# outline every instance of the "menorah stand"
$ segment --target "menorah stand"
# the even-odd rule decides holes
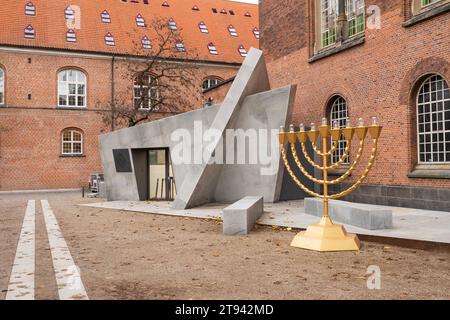
[[[309,195],[323,199],[324,206],[323,215],[320,223],[309,226],[306,231],[300,232],[293,240],[290,246],[317,251],[357,251],[360,247],[360,242],[356,234],[347,234],[344,226],[333,223],[329,215],[329,200],[344,197],[356,189],[364,181],[374,164],[378,141],[382,128],[373,117],[371,126],[364,126],[363,120],[359,118],[357,127],[340,128],[338,123],[333,123],[333,127],[328,126],[326,118],[322,119],[322,124],[317,131],[315,124],[311,124],[311,131],[305,131],[304,124],[300,125],[300,129],[297,133],[291,124],[289,132],[284,132],[284,128],[280,129],[279,138],[282,156],[287,171],[296,184]],[[337,194],[330,195],[328,191],[329,185],[335,185],[343,181],[352,173],[359,162],[364,148],[364,144],[368,131],[372,139],[373,143],[371,155],[365,170],[359,179],[350,188]],[[355,133],[359,140],[359,148],[355,159],[347,171],[339,178],[332,180],[327,179],[329,171],[337,168],[344,163],[348,156]],[[307,188],[297,177],[293,171],[287,159],[286,148],[286,140],[290,146],[291,152],[297,166],[305,177],[318,184],[323,185],[323,194],[317,193]],[[323,178],[319,180],[307,172],[299,158],[295,147],[296,141],[300,143],[304,157],[313,167],[321,171]],[[328,165],[328,160],[336,150],[340,140],[346,140],[346,147],[343,154],[336,163]],[[305,144],[308,139],[311,143],[313,149],[322,159],[322,164],[317,164],[307,152]],[[316,142],[320,136],[322,149],[317,148]],[[331,140],[333,146],[327,148]]]

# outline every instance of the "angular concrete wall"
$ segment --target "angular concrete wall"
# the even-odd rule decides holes
[[[196,131],[195,124],[201,123],[203,130],[212,129],[224,136],[227,129],[263,129],[269,131],[286,125],[291,113],[296,88],[291,86],[271,91],[262,51],[252,48],[242,66],[226,98],[220,106],[194,111],[131,128],[121,130],[100,136],[101,155],[104,171],[108,200],[147,200],[148,188],[144,185],[147,181],[140,176],[146,173],[142,149],[157,148],[169,148],[173,160],[176,141],[171,141],[171,134],[177,129],[183,129],[193,137]],[[212,164],[211,161],[222,143],[220,137],[208,144],[208,152],[204,147],[201,140],[195,139],[190,144],[191,152],[202,150],[208,160],[200,163],[172,163],[178,194],[172,206],[177,209],[184,209],[215,201],[232,202],[249,195],[262,196],[269,202],[278,201],[283,171],[279,160],[272,165],[275,169],[272,174],[260,175],[267,165],[257,164],[242,165],[238,164]],[[116,172],[112,149],[129,149],[133,172]],[[279,147],[268,151],[278,160]],[[225,141],[226,146],[231,141]]]

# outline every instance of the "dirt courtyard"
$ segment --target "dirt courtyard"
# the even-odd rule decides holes
[[[44,218],[39,200],[46,199],[52,208],[75,263],[78,267],[89,299],[450,299],[450,250],[418,250],[367,242],[363,242],[360,253],[317,253],[290,247],[290,243],[296,232],[265,227],[259,227],[247,236],[230,237],[222,235],[222,224],[218,221],[175,217],[83,207],[77,204],[100,201],[96,199],[82,199],[79,193],[44,194],[0,195],[0,299],[5,299],[28,199],[36,199],[36,230],[35,267],[36,299],[58,299],[58,293]],[[369,266],[378,266],[381,272],[381,289],[369,290],[367,284],[367,270]]]

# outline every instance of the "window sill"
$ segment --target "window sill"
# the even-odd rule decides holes
[[[413,171],[408,174],[408,178],[412,178],[435,179],[450,179],[450,165],[417,165],[414,169]]]
[[[321,50],[308,60],[309,64],[319,60],[338,53],[347,50],[356,46],[362,45],[365,41],[365,34],[363,33],[360,35],[358,35],[350,38],[346,40],[340,45],[339,46],[335,45],[334,46],[325,48]]]
[[[404,22],[402,26],[406,28],[412,26],[425,20],[429,19],[433,17],[450,11],[450,3],[446,2],[448,3],[442,4],[436,4],[438,5],[433,7],[427,8],[425,8],[420,11],[410,19],[408,21]]]
[[[349,166],[341,166],[336,169],[329,171],[329,175],[332,176],[341,176],[347,172],[349,168]]]
[[[84,158],[87,157],[83,154],[77,155],[68,155],[62,154],[61,153],[60,158]]]
[[[85,110],[88,108],[86,107],[69,107],[61,106],[57,106],[57,109],[66,110]]]

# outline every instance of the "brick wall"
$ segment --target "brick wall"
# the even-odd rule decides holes
[[[415,123],[415,95],[418,81],[426,74],[438,73],[450,81],[450,42],[447,34],[450,29],[450,13],[444,13],[406,28],[401,25],[410,17],[404,0],[366,1],[366,6],[377,5],[381,10],[381,29],[365,30],[365,43],[310,63],[308,61],[314,52],[313,47],[314,22],[311,13],[313,1],[303,0],[263,0],[260,6],[261,22],[261,46],[267,58],[271,84],[273,88],[296,83],[298,87],[292,121],[294,124],[316,122],[326,115],[327,103],[333,95],[340,94],[347,100],[351,124],[354,125],[358,118],[362,117],[368,122],[372,116],[377,116],[385,127],[379,145],[379,153],[375,167],[367,180],[367,184],[397,185],[450,188],[450,179],[413,179],[407,177],[416,164]],[[362,168],[353,173],[353,180],[361,174]],[[366,163],[368,156],[362,158],[362,163]],[[356,150],[352,150],[353,157]]]
[[[98,135],[111,129],[102,122],[103,111],[111,105],[111,58],[77,56],[59,53],[39,53],[35,51],[23,52],[0,50],[0,65],[6,72],[6,105],[0,109],[0,190],[38,189],[55,188],[75,188],[86,185],[90,174],[102,171],[98,150]],[[63,68],[79,68],[87,75],[87,108],[83,110],[75,110],[57,109],[57,72]],[[61,157],[61,131],[66,128],[78,128],[84,133],[84,153],[82,157]],[[115,77],[116,97],[120,96],[132,102],[132,82],[129,78],[129,63],[118,60],[115,65]],[[195,87],[201,92],[202,81],[207,75],[228,78],[236,74],[238,68],[218,65],[206,65],[195,71],[197,74]],[[192,99],[192,104],[184,107],[185,111],[201,107],[203,97]],[[171,115],[166,113],[154,113],[155,119]],[[198,96],[189,91],[186,95]]]

